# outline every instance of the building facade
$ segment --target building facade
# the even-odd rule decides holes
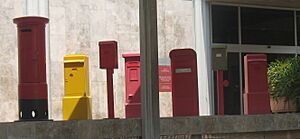
[[[49,110],[50,118],[56,120],[62,120],[62,100],[64,92],[63,56],[67,54],[87,54],[90,59],[90,90],[92,98],[93,119],[107,118],[107,108],[106,77],[105,70],[99,69],[98,55],[98,40],[116,40],[119,44],[119,69],[115,70],[114,77],[115,109],[117,118],[125,118],[125,65],[121,54],[132,53],[139,53],[139,21],[138,0],[75,0],[71,1],[63,0],[0,0],[0,99],[2,103],[0,107],[0,121],[13,121],[18,119],[17,87],[18,81],[18,71],[16,25],[11,21],[14,17],[31,15],[48,17],[50,21],[46,30],[47,40],[47,65],[49,101]],[[243,55],[250,53],[267,53],[269,62],[277,58],[284,58],[294,56],[299,53],[300,11],[299,13],[300,2],[274,0],[270,1],[254,0],[157,0],[158,14],[158,36],[159,58],[160,64],[168,64],[170,50],[177,48],[192,48],[196,50],[197,56],[200,115],[214,115],[216,110],[216,73],[212,69],[212,49],[216,47],[227,47],[228,70],[224,72],[224,79],[229,80],[229,86],[224,88],[225,100],[225,114],[243,114],[243,100],[242,96],[243,90]],[[172,116],[171,92],[162,92],[160,96],[160,111],[162,117]]]
[[[243,103],[244,79],[243,58],[246,54],[255,53],[262,53],[267,54],[269,63],[275,60],[295,56],[299,53],[298,41],[299,43],[299,2],[295,1],[282,1],[276,0],[268,1],[258,0],[254,1],[246,0],[194,0],[195,20],[195,44],[198,55],[199,76],[200,102],[200,110],[202,114],[216,114],[217,95],[216,80],[216,71],[212,71],[213,60],[212,49],[222,47],[227,49],[227,65],[228,69],[224,72],[224,79],[229,81],[229,85],[224,88],[224,98],[225,114],[243,114]]]

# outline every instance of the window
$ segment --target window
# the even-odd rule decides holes
[[[298,44],[297,44],[299,47],[300,43],[300,12],[298,11],[296,12],[297,18],[296,16],[297,21],[296,19],[297,25],[297,40]]]
[[[240,44],[261,45],[268,45],[291,46],[295,46],[295,32],[296,34],[295,25],[295,19],[294,10],[262,9],[264,8],[239,7],[234,6],[216,5],[212,5],[211,12],[212,38],[212,43]],[[300,42],[300,10],[297,14],[297,33],[299,37],[297,38],[297,42]]]
[[[271,45],[277,45],[294,46],[295,44],[294,37],[295,39],[294,28],[294,12],[292,11],[278,10],[269,9],[251,8],[241,8],[241,20],[242,44],[248,44]]]
[[[237,7],[229,6],[225,6],[213,5],[212,8],[212,35],[213,43],[226,43],[237,44],[238,42],[238,9]]]

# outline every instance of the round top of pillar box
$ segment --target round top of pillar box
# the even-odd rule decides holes
[[[19,26],[32,25],[44,25],[48,23],[49,21],[49,19],[45,17],[35,16],[25,16],[21,17],[18,17],[13,19],[13,22]]]

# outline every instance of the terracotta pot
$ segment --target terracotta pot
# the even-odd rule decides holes
[[[278,97],[278,101],[276,101],[272,99],[270,99],[271,112],[272,111],[274,113],[279,113],[292,112],[296,112],[297,110],[295,105],[291,102],[290,101],[286,102],[284,100],[286,99],[283,97],[279,98]]]

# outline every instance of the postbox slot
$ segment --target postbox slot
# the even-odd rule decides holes
[[[192,69],[190,68],[177,68],[176,70],[175,68],[175,73],[191,73],[192,71]]]
[[[32,29],[21,29],[21,32],[32,32]]]
[[[139,67],[140,63],[138,62],[128,62],[127,65],[129,67]]]
[[[246,61],[253,62],[264,62],[268,60],[264,59],[249,59]]]
[[[65,63],[64,66],[66,68],[72,68],[72,70],[76,70],[78,69],[73,67],[83,67],[84,65],[84,63],[82,62],[75,62],[73,63]]]

